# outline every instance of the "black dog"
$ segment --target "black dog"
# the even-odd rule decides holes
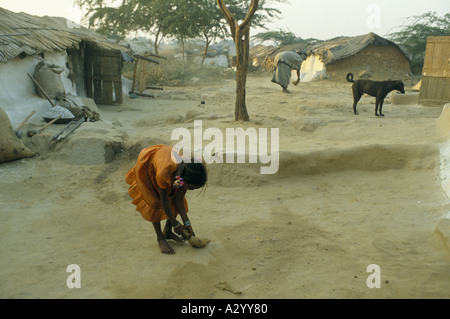
[[[359,115],[356,107],[362,95],[365,93],[376,98],[375,116],[385,116],[382,112],[383,103],[385,98],[391,91],[396,90],[400,91],[403,95],[405,93],[404,89],[404,85],[402,81],[398,80],[394,81],[383,81],[361,80],[353,81],[353,73],[348,73],[346,77],[347,81],[354,83],[352,86],[354,102],[353,105],[353,110],[355,115]],[[377,113],[379,108],[379,114]]]

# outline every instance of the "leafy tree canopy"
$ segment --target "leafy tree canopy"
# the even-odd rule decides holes
[[[399,27],[400,30],[389,34],[388,36],[391,40],[407,49],[413,56],[411,63],[411,71],[415,74],[420,74],[423,66],[424,58],[426,49],[427,39],[430,36],[450,36],[450,13],[440,16],[435,12],[428,12],[421,15],[407,18],[405,24]]]
[[[300,43],[310,42],[312,39],[305,40],[300,37],[297,37],[293,32],[280,30],[278,31],[273,31],[261,32],[257,34],[253,37],[257,42],[263,43],[269,41],[273,42],[275,46],[281,46],[293,44]]]
[[[204,38],[207,50],[210,43],[218,38],[224,38],[229,35],[228,26],[215,0],[76,0],[77,4],[86,11],[85,19],[90,27],[103,34],[116,39],[123,39],[134,32],[143,32],[153,35],[155,39],[154,43],[155,51],[157,54],[159,43],[163,37],[175,38],[183,45],[186,39]],[[252,25],[264,28],[266,23],[279,16],[280,11],[269,4],[274,3],[285,3],[287,0],[260,0],[257,12],[252,20]],[[227,0],[227,5],[237,21],[244,19],[250,4],[250,0]]]

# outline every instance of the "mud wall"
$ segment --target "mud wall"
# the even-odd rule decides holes
[[[358,79],[360,74],[365,73],[361,76],[368,79],[377,80],[395,80],[400,79],[404,81],[410,79],[410,62],[398,48],[392,45],[385,46],[379,45],[370,45],[355,55],[341,60],[339,60],[326,66],[327,74],[327,78],[335,80],[341,80],[345,81],[346,74],[350,72],[354,74],[355,79]]]

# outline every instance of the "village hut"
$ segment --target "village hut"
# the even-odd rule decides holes
[[[400,79],[405,80],[409,79],[411,74],[410,67],[411,56],[405,49],[391,41],[381,37],[373,32],[368,34],[354,37],[340,37],[311,45],[307,47],[308,57],[302,66],[301,73],[301,81],[309,81],[323,77],[340,80],[345,79],[346,74],[350,72],[354,74],[356,78],[364,78],[376,80],[389,80]]]
[[[324,78],[340,80],[345,80],[346,74],[350,72],[354,74],[355,78],[366,78],[376,80],[381,80],[400,79],[405,80],[410,78],[410,66],[411,56],[405,49],[391,41],[381,37],[372,32],[368,34],[352,37],[340,37],[325,41],[316,41],[312,43],[287,46],[279,48],[270,48],[265,51],[261,50],[254,60],[258,61],[257,63],[268,70],[273,69],[273,59],[278,52],[285,51],[299,51],[303,50],[307,52],[307,59],[303,62],[300,75],[302,82],[306,82]]]
[[[97,104],[122,104],[122,57],[128,49],[110,42],[103,36],[91,30],[78,26],[65,18],[44,16],[40,17],[22,13],[15,13],[0,7],[0,104],[10,118],[12,123],[16,124],[20,121],[30,112],[30,107],[38,112],[43,110],[43,106],[36,102],[30,103],[30,99],[36,98],[36,94],[39,90],[27,74],[34,75],[37,66],[40,62],[60,68],[60,78],[66,94],[72,94],[77,96],[93,98]]]
[[[450,102],[450,36],[440,36],[436,37],[428,37],[424,63],[422,74],[422,78],[419,96],[419,105],[440,106]]]

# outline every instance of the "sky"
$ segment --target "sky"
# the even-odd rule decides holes
[[[405,24],[408,17],[419,15],[429,11],[436,11],[440,16],[450,12],[450,0],[307,0],[289,0],[287,4],[280,4],[274,5],[281,11],[280,18],[267,25],[268,30],[278,30],[289,31],[302,38],[313,38],[324,40],[340,36],[352,36],[365,34],[371,32],[383,36],[398,29],[398,27]],[[82,15],[79,9],[74,4],[74,0],[0,0],[0,7],[16,12],[26,12],[30,14],[41,16],[45,15],[66,17],[79,24]],[[265,30],[253,30],[251,34],[255,34]]]

